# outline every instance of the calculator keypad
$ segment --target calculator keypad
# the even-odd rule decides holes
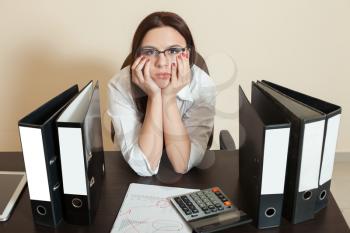
[[[235,209],[233,204],[223,193],[218,187],[213,187],[215,188],[207,189],[187,194],[174,197],[170,199],[175,206],[185,219],[189,221],[207,216],[216,215],[222,212]]]

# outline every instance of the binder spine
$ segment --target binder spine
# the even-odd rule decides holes
[[[263,164],[261,184],[261,188],[259,206],[259,211],[257,225],[259,229],[280,226],[282,217],[283,197],[288,149],[289,142],[290,128],[287,128],[281,128],[269,129],[265,131]]]
[[[60,147],[61,165],[63,185],[64,201],[64,218],[68,223],[77,224],[87,224],[91,222],[90,212],[89,193],[88,194],[89,181],[87,177],[87,160],[84,155],[82,131],[82,128],[66,127],[62,127],[58,126],[59,143]]]
[[[295,191],[294,209],[293,214],[291,221],[295,224],[314,218],[314,208],[316,201],[316,195],[318,187],[318,181],[320,169],[321,158],[325,121],[326,120],[320,120],[313,122],[309,123],[305,123],[302,140],[301,160],[298,175],[298,185]]]
[[[19,126],[19,129],[23,152],[25,166],[28,183],[28,186],[31,203],[34,222],[41,225],[50,226],[55,226],[59,224],[62,219],[62,209],[60,183],[60,178],[57,170],[57,158],[55,159],[54,147],[47,146],[51,140],[47,140],[41,128]]]
[[[318,190],[316,203],[315,208],[315,213],[326,207],[328,201],[328,197],[330,192],[330,188],[333,170],[335,156],[338,133],[340,122],[341,114],[337,114],[327,119],[326,125],[325,136],[324,140],[323,153],[321,167],[319,179],[319,186]]]

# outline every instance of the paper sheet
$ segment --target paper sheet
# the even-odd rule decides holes
[[[113,226],[111,232],[112,233],[149,233],[172,232],[191,233],[192,230],[183,219],[167,198],[170,197],[195,191],[199,191],[196,189],[189,189],[152,185],[147,185],[134,183],[130,183],[128,190]]]

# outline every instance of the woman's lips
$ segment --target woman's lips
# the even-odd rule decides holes
[[[157,73],[154,75],[158,78],[163,79],[169,79],[171,77],[171,73],[168,73],[164,72],[162,73]]]

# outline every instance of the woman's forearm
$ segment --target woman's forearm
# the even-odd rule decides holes
[[[162,154],[163,144],[163,132],[162,109],[162,98],[160,93],[153,96],[148,96],[147,106],[144,121],[140,133],[138,142],[141,149],[147,158],[150,164],[152,169],[156,168],[158,164]]]
[[[169,159],[172,164],[175,171],[179,173],[184,173],[187,171],[187,167],[189,159],[190,151],[190,140],[186,129],[181,119],[181,115],[178,108],[176,101],[176,97],[168,99],[163,97],[163,119],[164,141],[165,145],[167,154]]]

